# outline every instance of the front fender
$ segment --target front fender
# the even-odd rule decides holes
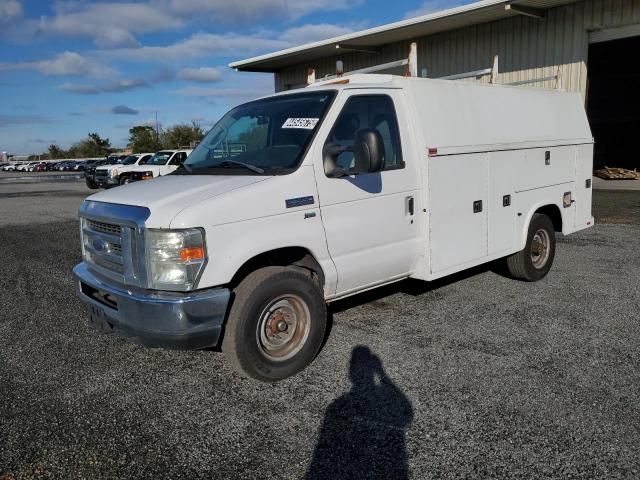
[[[249,260],[261,254],[274,250],[290,247],[299,247],[308,250],[315,258],[323,270],[325,278],[325,295],[335,294],[337,280],[337,273],[328,251],[319,208],[303,209],[288,213],[210,227],[206,228],[207,246],[209,260],[200,280],[199,289],[228,284],[241,267]]]

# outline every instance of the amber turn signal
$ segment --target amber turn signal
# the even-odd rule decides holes
[[[180,251],[180,260],[186,262],[194,260],[200,260],[204,259],[205,255],[203,247],[191,247],[187,248],[182,248]]]

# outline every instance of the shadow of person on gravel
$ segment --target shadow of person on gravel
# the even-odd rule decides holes
[[[378,479],[408,479],[407,453],[405,443],[405,434],[413,418],[413,409],[409,400],[386,374],[379,358],[364,346],[356,346],[352,352],[349,374],[352,385],[352,389],[332,402],[326,410],[319,437],[312,460],[305,476],[306,480],[374,478]]]

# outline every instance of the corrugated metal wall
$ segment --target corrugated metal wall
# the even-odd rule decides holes
[[[640,24],[640,0],[587,0],[548,10],[546,19],[537,19],[520,15],[512,18],[418,38],[418,71],[426,67],[429,76],[433,78],[491,67],[495,53],[499,56],[499,84],[560,74],[563,88],[585,94],[587,81],[586,68],[590,30],[636,24]],[[307,69],[311,67],[316,69],[317,78],[334,73],[336,60],[343,60],[345,72],[395,60],[406,58],[410,41],[385,45],[380,53],[348,53],[286,68],[275,75],[275,87],[278,91],[298,86],[306,80]],[[556,81],[548,81],[534,85],[553,88]],[[401,68],[391,73],[402,73]],[[490,81],[487,76],[480,81]]]

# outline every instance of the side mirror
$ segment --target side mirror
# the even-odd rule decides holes
[[[355,164],[352,173],[358,174],[379,172],[384,169],[384,143],[380,133],[377,129],[367,128],[356,131],[353,147],[354,159]]]

